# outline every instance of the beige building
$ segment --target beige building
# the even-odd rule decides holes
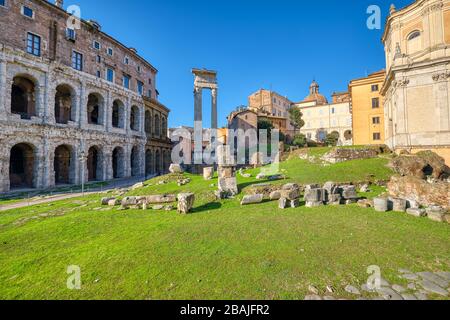
[[[318,142],[323,142],[328,134],[333,133],[339,134],[339,139],[338,143],[341,145],[352,145],[352,117],[350,107],[350,100],[348,92],[333,94],[333,103],[329,103],[325,96],[321,95],[319,91],[319,84],[314,80],[310,87],[310,93],[302,102],[294,103],[293,106],[299,108],[303,114],[303,119],[306,125],[299,131],[306,135],[308,139]]]
[[[401,10],[397,10],[392,6],[382,40],[385,46],[387,73],[386,81],[382,89],[382,93],[385,97],[385,124],[386,144],[397,151],[404,150],[415,152],[422,150],[432,150],[443,156],[450,164],[450,70],[449,66],[450,60],[450,0],[418,0]]]
[[[384,144],[385,134],[384,109],[383,98],[380,92],[384,82],[386,73],[382,70],[363,78],[352,80],[349,85],[349,91],[351,95],[351,105],[353,121],[353,143],[356,145],[377,145]]]

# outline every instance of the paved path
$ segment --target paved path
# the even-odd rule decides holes
[[[29,206],[36,205],[58,201],[66,199],[69,199],[83,196],[83,193],[80,192],[76,193],[59,193],[59,194],[55,192],[55,194],[50,196],[46,196],[42,198],[33,200],[24,199],[23,201],[16,202],[9,204],[4,205],[0,205],[0,212],[15,209],[17,209]],[[84,195],[95,194],[99,192],[106,191],[118,188],[125,188],[131,186],[144,180],[140,179],[128,179],[126,180],[112,181],[107,185],[102,187],[98,187],[94,189],[90,189],[89,192],[85,192]]]

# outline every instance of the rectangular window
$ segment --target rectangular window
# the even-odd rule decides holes
[[[72,59],[72,67],[77,70],[82,71],[83,69],[83,56],[81,53],[74,51],[73,50]]]
[[[371,92],[375,92],[379,91],[379,86],[377,85],[372,85],[371,90],[373,91]]]
[[[75,41],[76,39],[76,31],[73,29],[67,28],[66,31],[66,39],[68,40]]]
[[[148,90],[148,97],[151,98],[152,98],[152,90]]]
[[[109,54],[107,55],[113,56],[113,49],[112,48],[108,48],[107,53]]]
[[[380,117],[373,117],[372,119],[372,123],[375,124],[380,124]]]
[[[100,78],[101,78],[101,72],[99,69],[97,72],[97,77]]]
[[[130,77],[128,75],[124,75],[123,78],[123,86],[128,89],[130,89]]]
[[[23,6],[22,9],[22,14],[25,16],[30,18],[34,18],[34,13],[32,9],[26,6]]]
[[[41,54],[41,38],[38,36],[31,33],[28,33],[27,38],[27,52],[36,56],[40,56]]]
[[[101,59],[102,59],[100,55],[97,55],[96,59],[97,63],[101,63]]]
[[[373,140],[378,140],[376,141],[381,140],[381,134],[379,133],[373,133]]]
[[[138,81],[137,84],[137,90],[139,95],[143,95],[144,89],[144,84],[140,81]]]
[[[112,82],[114,82],[114,70],[110,68],[108,68],[106,74],[107,81]]]
[[[6,5],[6,0],[0,0],[0,6],[1,6],[5,7]]]
[[[130,58],[126,57],[124,59],[124,64],[128,65],[129,63],[129,59]]]
[[[375,109],[376,109],[380,107],[379,98],[373,98],[372,101],[372,108]]]
[[[94,41],[93,45],[94,49],[99,50],[101,49],[101,45],[98,41]]]

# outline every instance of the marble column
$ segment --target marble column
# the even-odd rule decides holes
[[[88,124],[87,113],[87,108],[88,96],[86,96],[87,92],[86,88],[86,84],[85,82],[81,82],[80,87],[80,98],[78,110],[77,115],[78,113],[78,118],[79,126],[80,128],[84,128]]]
[[[203,138],[202,113],[202,88],[196,87],[194,93],[194,124],[194,164],[203,164],[203,148],[202,144]]]
[[[211,100],[212,105],[211,116],[211,128],[213,129],[217,129],[218,127],[217,108],[217,90],[215,87],[211,92],[212,102]]]

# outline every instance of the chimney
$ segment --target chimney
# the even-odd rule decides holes
[[[60,8],[63,8],[63,0],[55,0],[55,5]]]

